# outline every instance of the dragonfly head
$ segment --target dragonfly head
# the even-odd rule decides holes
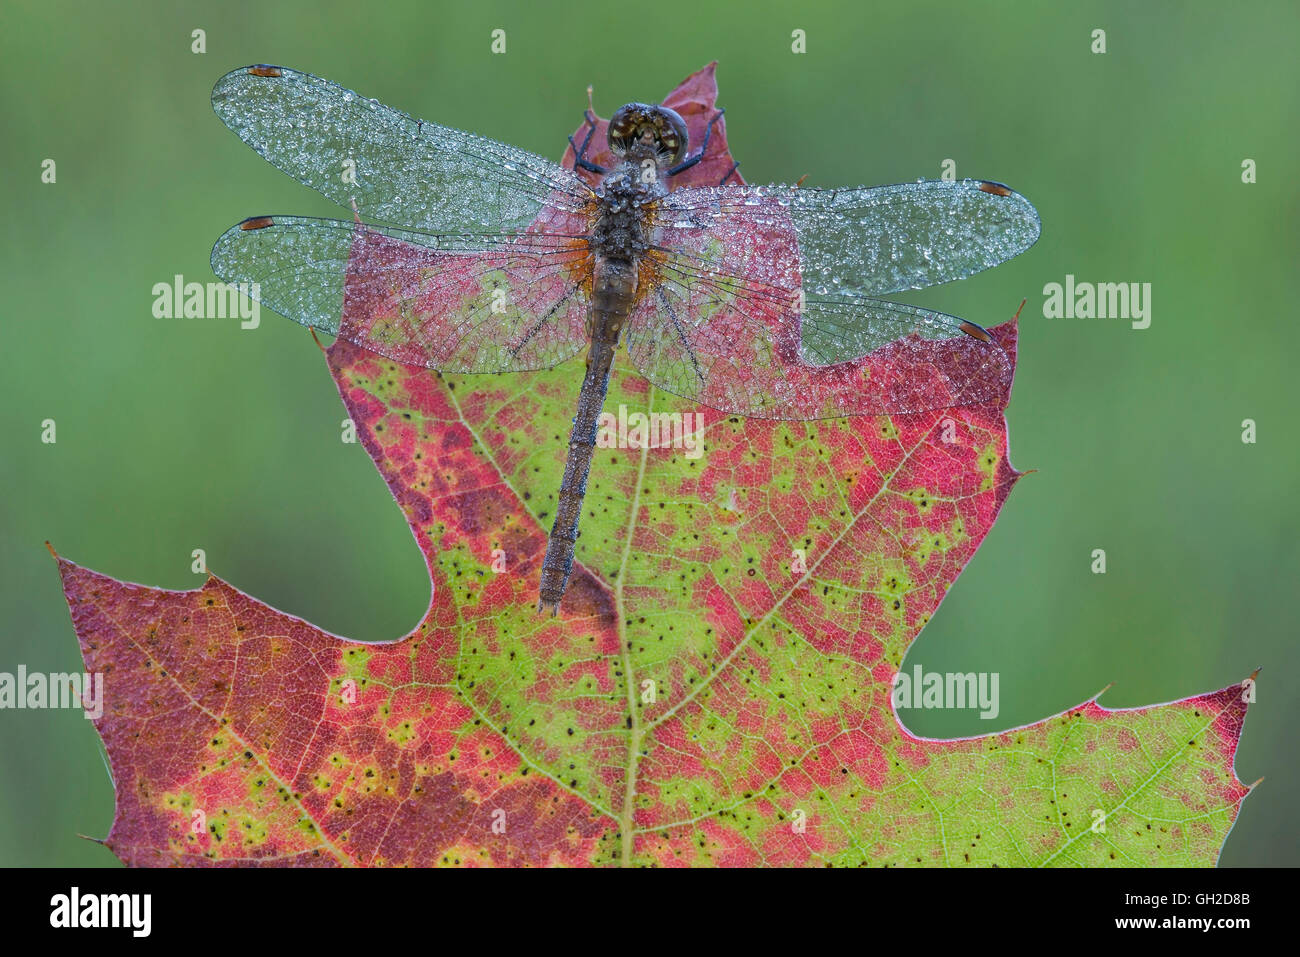
[[[685,122],[678,112],[666,107],[641,103],[629,103],[618,109],[610,120],[608,130],[608,141],[611,152],[621,159],[634,159],[653,158],[658,165],[676,165],[684,158],[688,145],[688,134]]]

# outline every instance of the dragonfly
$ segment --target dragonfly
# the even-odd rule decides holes
[[[675,187],[674,179],[707,156],[719,109],[693,154],[683,116],[665,106],[629,102],[610,118],[606,167],[587,158],[595,122],[588,113],[570,169],[513,146],[409,116],[309,73],[263,64],[234,70],[215,83],[211,102],[218,117],[258,154],[294,178],[353,212],[352,221],[275,215],[250,217],[222,234],[212,250],[212,270],[274,311],[384,356],[444,373],[495,374],[548,369],[587,353],[556,508],[540,572],[537,612],[557,614],[572,571],[583,502],[612,365],[620,346],[643,378],[668,393],[732,415],[790,421],[913,412],[991,401],[1007,386],[1010,362],[989,331],[975,322],[878,297],[967,277],[1016,256],[1037,241],[1041,222],[1032,204],[1005,185],[985,180],[923,181],[879,187],[818,188],[729,184]]]

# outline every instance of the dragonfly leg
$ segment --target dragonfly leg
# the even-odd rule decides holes
[[[721,179],[718,184],[719,186],[726,185],[727,181],[737,172],[739,164],[738,162],[734,162],[728,171]]]
[[[667,176],[673,176],[699,163],[703,158],[708,147],[713,128],[725,113],[725,109],[719,109],[709,122],[704,139],[699,151],[695,155],[684,160],[667,171]]]
[[[589,110],[584,112],[584,120],[589,127],[580,147],[574,143],[573,137],[569,136],[568,141],[575,154],[574,169],[581,168],[600,175],[606,174],[608,170],[585,159],[585,155],[591,139],[596,128],[596,124]]]

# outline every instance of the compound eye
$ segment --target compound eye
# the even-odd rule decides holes
[[[684,159],[688,146],[689,136],[685,121],[677,112],[669,108],[661,106],[656,108],[664,123],[659,138],[663,148],[671,153],[671,163],[675,165]]]

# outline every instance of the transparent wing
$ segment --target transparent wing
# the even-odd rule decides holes
[[[576,176],[542,157],[478,136],[412,118],[326,80],[282,67],[261,65],[234,70],[215,83],[211,102],[218,117],[252,148],[278,168],[345,207],[354,199],[358,211],[369,220],[439,233],[524,229],[545,205],[574,210],[590,200],[591,192]]]
[[[824,365],[864,356],[910,330],[895,314],[859,306],[872,294],[956,279],[987,267],[1022,250],[1038,236],[1038,218],[1031,205],[1006,188],[977,181],[924,183],[856,190],[823,191],[778,187],[727,187],[678,190],[654,204],[656,249],[680,275],[699,277],[704,287],[741,289],[746,297],[760,296],[789,303],[799,317],[799,356],[805,364]],[[924,338],[945,338],[962,332],[961,320],[926,312],[936,318],[911,329]]]
[[[656,387],[722,411],[757,418],[802,420],[886,413],[903,413],[1003,401],[1010,386],[1011,360],[989,335],[951,316],[874,298],[808,296],[801,302],[766,284],[750,284],[731,276],[702,274],[691,259],[661,254],[655,257],[656,280],[632,311],[625,334],[631,360]],[[853,360],[809,363],[802,357],[808,328],[816,330],[817,358],[856,356]]]
[[[450,372],[507,372],[550,368],[583,348],[590,288],[590,258],[584,239],[546,233],[526,233],[488,238],[448,237],[332,220],[279,216],[251,218],[225,232],[213,247],[212,268],[226,283],[242,284],[246,294],[284,316],[402,362]]]
[[[1031,247],[1041,233],[1037,210],[1023,196],[1000,184],[977,180],[955,182],[929,181],[868,188],[810,189],[778,186],[693,188],[675,191],[660,203],[659,221],[668,233],[712,230],[721,235],[756,226],[793,228],[803,273],[800,284],[806,293],[836,295],[847,290],[864,295],[881,295],[960,279],[1002,263]],[[714,267],[735,274],[719,260]]]

